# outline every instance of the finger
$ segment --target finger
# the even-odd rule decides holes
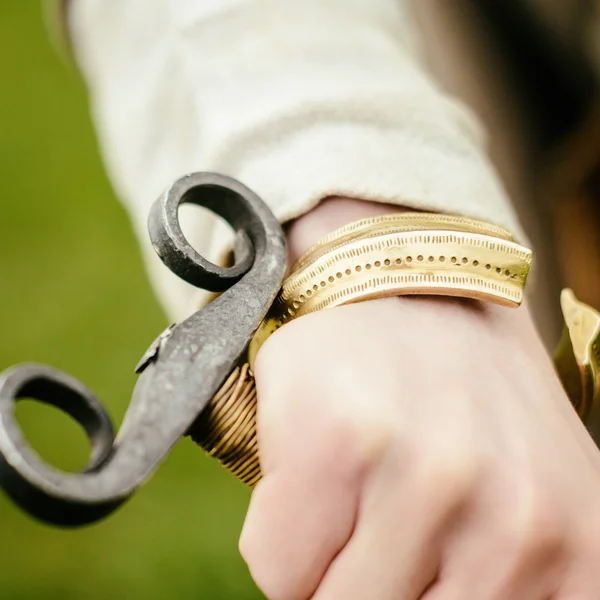
[[[551,600],[595,600],[600,597],[600,512],[594,507],[582,509],[586,515],[585,520],[572,528],[573,538],[570,549],[570,562],[561,581],[560,589]]]
[[[388,522],[384,527],[368,526],[368,531],[362,529],[356,533],[330,567],[314,596],[314,600],[369,600],[373,598],[380,600],[417,600],[436,578],[439,565],[439,552],[435,549],[434,540],[421,529],[415,534],[414,530],[407,532],[410,537],[408,543],[403,540],[402,530]]]
[[[368,463],[359,456],[357,438],[351,427],[338,422],[336,427],[324,425],[329,419],[312,419],[314,424],[303,422],[310,411],[276,420],[280,426],[276,432],[268,434],[260,430],[262,410],[268,410],[272,403],[268,399],[259,410],[259,435],[261,446],[261,460],[266,466],[263,479],[254,492],[240,541],[240,549],[257,584],[270,600],[303,600],[311,597],[332,560],[338,554],[352,534],[358,509],[359,495]],[[302,435],[297,434],[292,428],[297,426]],[[290,405],[299,404],[288,398]],[[268,454],[268,459],[263,461],[264,452]]]
[[[439,458],[427,465],[419,460],[402,470],[397,469],[402,460],[390,453],[361,500],[357,523],[353,536],[328,570],[313,600],[359,600],[376,598],[380,600],[417,600],[435,581],[439,572],[442,550],[449,532],[455,527],[464,507],[465,490],[454,475],[445,469],[455,467],[450,460],[446,466]]]
[[[240,550],[256,583],[270,600],[303,600],[311,597],[331,561],[339,552],[351,535],[354,525],[358,500],[354,486],[324,469],[316,469],[301,476],[291,472],[269,474],[263,479],[254,492],[240,541]]]
[[[597,600],[600,596],[600,578],[598,572],[598,559],[592,564],[588,560],[586,565],[580,565],[573,568],[567,579],[559,592],[551,597],[551,600]]]
[[[548,600],[557,589],[566,564],[566,530],[564,521],[535,485],[525,482],[509,484],[507,478],[500,478],[497,485],[491,486],[470,515],[468,520],[449,542],[439,584],[424,596],[425,600]]]
[[[465,573],[458,577],[446,576],[443,571],[439,578],[439,582],[424,594],[420,600],[545,600],[555,599],[554,592],[561,573],[558,567],[550,571],[543,565],[536,569],[533,563],[527,573],[522,572],[519,577],[512,576],[506,579],[503,573],[490,572],[490,567],[498,557],[488,555],[486,563],[478,565],[478,573],[487,573],[482,577],[477,575],[474,567],[470,574]]]

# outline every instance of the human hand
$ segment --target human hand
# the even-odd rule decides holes
[[[600,580],[596,572],[600,559],[600,455],[566,398],[525,306],[515,310],[460,300],[405,297],[371,301],[313,314],[292,322],[271,336],[257,356],[255,371],[259,394],[258,434],[263,477],[253,497],[239,546],[255,579],[270,600],[470,600],[597,600],[600,596]]]

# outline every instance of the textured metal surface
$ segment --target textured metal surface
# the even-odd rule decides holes
[[[55,369],[39,365],[14,367],[0,375],[0,484],[15,501],[31,514],[50,523],[72,526],[92,522],[108,514],[128,498],[161,462],[173,446],[190,428],[245,354],[249,343],[281,285],[286,259],[284,236],[279,224],[266,205],[252,192],[238,182],[219,175],[198,173],[181,178],[153,205],[149,219],[149,230],[154,248],[171,270],[194,285],[224,292],[210,304],[181,323],[168,329],[151,346],[138,366],[140,375],[118,436],[113,444],[113,430],[109,417],[92,393],[76,380]],[[14,403],[23,397],[33,397],[61,408],[84,426],[92,444],[92,457],[85,472],[74,474],[62,472],[42,462],[25,440],[14,416]],[[226,270],[205,260],[185,240],[178,223],[177,210],[181,203],[192,203],[209,208],[226,219],[237,232],[236,264]]]
[[[300,316],[349,303],[388,296],[419,294],[467,297],[514,307],[520,305],[532,258],[531,250],[515,243],[508,231],[484,222],[446,215],[415,213],[404,213],[380,216],[362,220],[341,228],[324,238],[297,261],[250,345],[249,359],[251,367],[262,343],[278,328]]]
[[[257,423],[257,392],[254,378],[247,363],[235,370],[212,400],[189,432],[190,437],[204,449],[208,455],[220,461],[224,467],[244,483],[253,489],[261,477],[261,471],[258,450]]]
[[[564,333],[554,356],[555,367],[572,404],[583,421],[596,444],[600,446],[600,313],[576,298],[572,290],[564,289],[561,294],[561,306],[565,323]]]

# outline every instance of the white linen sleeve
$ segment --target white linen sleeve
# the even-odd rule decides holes
[[[260,194],[283,223],[308,211],[325,197],[337,195],[475,217],[503,225],[523,238],[515,213],[484,151],[479,125],[470,111],[443,93],[427,74],[419,59],[419,36],[408,10],[409,0],[118,0],[73,0],[68,21],[76,55],[89,88],[93,114],[107,167],[118,194],[126,205],[142,245],[154,285],[170,315],[179,320],[198,308],[209,296],[173,276],[154,255],[146,236],[146,219],[151,202],[176,178],[190,171],[215,171],[235,177]],[[222,259],[232,239],[220,221],[194,207],[183,212],[185,234],[199,251],[210,259]]]

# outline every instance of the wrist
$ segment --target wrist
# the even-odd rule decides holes
[[[315,208],[292,222],[288,229],[288,252],[291,265],[310,248],[329,233],[347,224],[364,218],[386,214],[406,212],[415,212],[414,209],[389,204],[344,197],[331,197],[324,200]],[[505,332],[510,331],[513,336],[519,337],[522,333],[529,338],[537,336],[532,317],[526,302],[516,311],[489,303],[484,303],[465,298],[452,298],[441,296],[412,296],[397,299],[400,306],[421,306],[424,312],[433,311],[447,315],[450,310],[456,320],[454,324],[460,328],[461,321],[473,327],[473,313],[477,313],[476,319],[480,327],[485,321],[485,327]],[[459,318],[461,314],[465,315],[464,319]]]
[[[291,265],[312,246],[331,232],[347,224],[364,218],[391,213],[405,212],[409,209],[393,205],[344,197],[331,197],[324,200],[316,207],[306,214],[293,221],[288,227],[288,257]]]
[[[290,227],[290,257],[294,266],[250,344],[249,359],[251,366],[259,348],[274,331],[298,317],[331,307],[383,297],[409,295],[444,296],[475,299],[511,307],[519,306],[531,260],[531,251],[514,243],[510,232],[491,224],[459,216],[408,212],[402,214],[388,205],[375,205],[345,198],[334,198]]]

